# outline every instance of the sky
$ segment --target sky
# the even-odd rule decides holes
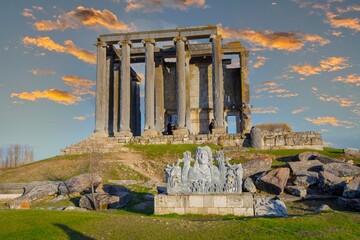
[[[204,25],[217,25],[225,42],[239,41],[250,51],[249,62],[249,71],[253,125],[270,122],[284,122],[292,126],[293,131],[321,131],[325,145],[337,148],[360,148],[360,1],[356,0],[184,0],[69,0],[65,1],[47,0],[2,0],[0,11],[0,112],[0,148],[6,148],[11,143],[32,146],[37,160],[59,155],[60,149],[89,137],[94,130],[96,63],[96,39],[101,34],[154,30]],[[144,66],[133,66],[139,75],[143,77]]]

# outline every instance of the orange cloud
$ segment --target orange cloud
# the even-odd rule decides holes
[[[251,109],[252,113],[259,114],[277,113],[279,109],[278,107],[263,107],[265,108],[259,107],[255,107]]]
[[[33,25],[36,30],[43,31],[47,31],[60,29],[64,31],[65,29],[69,28],[73,29],[77,29],[84,26],[92,29],[105,28],[111,31],[121,31],[128,30],[128,26],[124,23],[118,20],[116,15],[106,9],[102,11],[91,8],[85,8],[82,6],[78,6],[75,11],[66,12],[57,17],[57,21],[45,20],[39,21],[34,23]]]
[[[291,70],[296,73],[302,75],[307,76],[319,74],[322,70],[320,67],[318,67],[310,65],[292,65],[294,66],[290,66]]]
[[[182,1],[176,0],[125,0],[128,5],[125,8],[125,12],[129,12],[137,10],[142,10],[145,12],[159,12],[163,11],[163,8],[170,8],[182,10],[186,10],[191,7],[204,8],[209,8],[206,4],[206,0],[180,0]]]
[[[355,102],[351,100],[346,98],[342,98],[338,96],[332,97],[325,95],[321,95],[323,96],[319,96],[320,101],[330,102],[334,102],[338,103],[341,107],[350,107],[354,105],[355,103]]]
[[[11,93],[11,97],[18,97],[18,98],[34,102],[38,99],[47,99],[63,105],[71,105],[76,103],[81,100],[82,100],[81,97],[73,95],[65,91],[54,89],[49,89],[51,90],[40,91],[38,90],[31,92]]]
[[[29,17],[33,19],[37,19],[36,18],[33,14],[33,10],[26,8],[24,10],[23,8],[22,15],[22,16],[27,17]]]
[[[291,70],[296,73],[302,75],[307,76],[319,74],[324,71],[330,72],[339,70],[344,69],[350,67],[350,66],[347,62],[347,58],[343,57],[330,57],[324,60],[321,60],[319,64],[321,66],[316,66],[307,64],[303,65],[294,65],[290,66]]]
[[[345,8],[336,8],[337,11],[342,14],[343,13],[349,12],[352,11],[360,11],[360,5],[350,5],[352,6],[348,6]]]
[[[319,117],[315,119],[309,118],[305,118],[305,120],[309,121],[316,125],[326,125],[328,124],[337,127],[339,126],[347,128],[352,128],[354,127],[352,122],[343,120],[339,120],[334,117],[327,116],[325,117]]]
[[[253,67],[255,68],[259,68],[263,66],[264,64],[264,63],[269,59],[263,56],[258,56],[256,57],[257,61],[254,65]]]
[[[31,69],[30,72],[34,75],[54,75],[57,73],[53,70],[49,69]]]
[[[316,35],[312,35],[301,32],[274,32],[270,30],[259,31],[259,32],[252,30],[240,30],[232,29],[228,27],[223,28],[221,25],[218,25],[220,33],[224,39],[241,39],[250,43],[254,47],[260,47],[271,50],[275,49],[293,52],[300,50],[307,42],[315,43],[323,46],[330,43],[330,41],[320,36]]]
[[[289,94],[284,94],[276,95],[276,97],[283,98],[295,97],[299,95],[298,93],[287,93]]]
[[[92,64],[96,64],[96,55],[92,52],[77,48],[71,40],[69,40],[65,41],[65,46],[63,46],[59,44],[54,42],[53,40],[48,37],[44,37],[32,38],[28,36],[25,36],[22,41],[25,46],[33,45],[44,48],[44,49],[61,53],[66,53],[72,55],[81,60],[88,63]]]
[[[295,109],[292,111],[292,115],[293,113],[294,115],[305,111],[305,109],[306,108],[302,107],[298,109]]]
[[[337,28],[342,28],[340,27],[346,28],[357,31],[360,31],[360,22],[359,18],[346,18],[338,17],[340,16],[329,11],[327,11],[326,14],[327,20],[330,24],[332,27]]]
[[[83,95],[90,94],[94,96],[95,96],[95,92],[90,89],[95,85],[95,81],[90,80],[85,78],[79,77],[78,76],[66,75],[67,76],[63,76],[62,79],[66,85],[70,86],[74,88],[73,94],[79,95]]]
[[[76,116],[72,118],[75,120],[82,121],[86,120],[86,117],[84,116]]]
[[[355,84],[356,86],[360,86],[360,75],[355,74],[351,74],[345,77],[341,77],[339,75],[337,78],[332,81],[336,82],[342,82],[351,84]]]
[[[279,85],[275,82],[271,81],[266,81],[268,82],[264,82],[261,84],[269,87],[276,87]]]
[[[272,89],[274,90],[269,90],[268,93],[284,93],[289,91],[285,89]]]

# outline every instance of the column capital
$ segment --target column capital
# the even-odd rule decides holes
[[[210,41],[217,40],[219,39],[221,42],[222,38],[222,35],[214,34],[213,33],[210,37]]]
[[[174,42],[180,41],[187,42],[187,38],[182,36],[177,36],[173,38],[173,42],[176,43]]]
[[[99,46],[103,47],[106,47],[107,45],[107,43],[105,42],[100,41],[93,43],[94,46],[101,47]]]
[[[122,40],[124,41],[120,41],[118,44],[121,46],[126,45],[130,45],[128,46],[132,47],[132,42],[129,40]]]
[[[150,43],[154,45],[155,45],[155,39],[151,38],[145,38],[147,39],[143,39],[141,42],[144,46],[146,43]]]

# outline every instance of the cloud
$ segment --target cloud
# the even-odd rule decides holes
[[[340,31],[332,30],[330,33],[335,36],[338,37],[342,36],[342,32]]]
[[[341,126],[342,127],[348,128],[352,128],[354,127],[352,122],[343,120],[339,120],[334,117],[327,116],[323,117],[319,117],[315,119],[311,118],[306,118],[304,119],[316,125],[331,125],[337,127]]]
[[[351,74],[345,77],[338,76],[337,78],[332,81],[334,82],[342,82],[351,84],[355,84],[356,86],[360,86],[360,75],[355,74]]]
[[[272,81],[265,81],[267,82],[263,82],[262,84],[269,87],[277,87],[278,85],[276,82]]]
[[[220,33],[224,39],[241,39],[247,42],[254,47],[260,47],[263,49],[272,50],[274,49],[287,51],[294,52],[299,50],[308,42],[322,46],[326,45],[330,43],[330,41],[318,35],[312,35],[301,32],[276,32],[269,30],[258,31],[250,30],[242,30],[232,29],[228,27],[223,28],[221,25],[218,25]]]
[[[276,107],[270,106],[272,107],[255,107],[251,109],[252,113],[258,114],[262,114],[277,113],[279,109],[280,108]]]
[[[62,14],[57,17],[56,21],[46,20],[38,21],[33,24],[34,28],[39,31],[46,31],[57,30],[61,29],[63,31],[69,28],[73,29],[77,29],[81,27],[87,27],[93,29],[105,28],[111,31],[124,31],[130,28],[124,23],[118,20],[116,15],[106,9],[102,11],[91,8],[86,8],[82,6],[78,6],[75,11],[66,12]]]
[[[355,103],[355,102],[351,100],[346,98],[342,98],[338,96],[332,97],[334,96],[323,95],[321,96],[319,96],[320,101],[329,102],[334,102],[338,103],[341,107],[350,107],[354,105]]]
[[[289,94],[284,94],[276,95],[276,97],[283,98],[295,97],[299,95],[298,93],[287,93]]]
[[[34,75],[54,75],[57,73],[53,70],[49,69],[31,69],[30,72]]]
[[[352,11],[360,11],[360,5],[350,5],[352,6],[348,6],[345,8],[336,8],[337,11],[341,14]]]
[[[32,6],[33,9],[37,11],[44,11],[44,8],[40,6]]]
[[[186,10],[191,7],[202,8],[207,8],[210,6],[206,5],[206,0],[124,0],[127,4],[126,8],[125,6],[125,11],[128,12],[134,11],[141,10],[145,12],[159,12],[163,11],[164,8],[170,8],[182,10]]]
[[[309,65],[311,64],[299,65],[294,65],[290,66],[291,71],[301,75],[307,76],[319,74],[322,72],[330,72],[344,69],[349,67],[351,66],[347,63],[348,59],[344,57],[329,57],[329,58],[322,60],[319,62],[319,66]]]
[[[65,75],[67,76],[63,76],[62,79],[66,85],[70,86],[75,89],[73,90],[72,94],[79,95],[83,95],[90,94],[94,96],[95,96],[95,92],[90,89],[95,85],[95,81],[94,81],[84,78],[77,76],[69,75]]]
[[[255,62],[253,67],[255,68],[259,68],[263,66],[264,64],[264,63],[269,59],[263,56],[258,56],[256,57],[257,61],[256,64]]]
[[[29,17],[33,19],[37,19],[36,18],[33,14],[33,10],[31,9],[25,8],[24,10],[23,8],[22,15],[22,16],[27,17]]]
[[[86,120],[86,117],[84,116],[76,116],[72,118],[75,120],[82,121]]]
[[[316,66],[310,65],[306,64],[308,65],[294,65],[290,66],[290,67],[292,71],[297,73],[298,74],[306,76],[314,75],[318,74],[322,72],[322,70],[321,68]]]
[[[285,89],[272,89],[274,90],[269,90],[268,93],[284,93],[289,91]]]
[[[18,97],[18,98],[34,102],[38,99],[47,99],[63,105],[71,105],[76,103],[82,100],[81,97],[71,94],[66,91],[59,90],[55,89],[51,89],[43,91],[38,90],[31,92],[12,93],[10,97]]]
[[[28,36],[27,36],[23,38],[22,42],[25,46],[34,45],[38,47],[40,47],[50,51],[54,51],[60,53],[66,53],[72,55],[81,60],[88,63],[92,64],[96,64],[96,55],[92,52],[77,48],[71,40],[66,40],[65,42],[65,46],[59,44],[54,42],[50,37],[44,37],[32,38]]]
[[[305,111],[305,107],[302,107],[298,109],[294,109],[292,112],[293,115],[294,113],[294,115]]]

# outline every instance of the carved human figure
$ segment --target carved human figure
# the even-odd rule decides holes
[[[189,173],[188,178],[190,183],[196,182],[200,180],[210,183],[218,183],[219,179],[220,173],[217,167],[213,166],[213,162],[211,150],[209,147],[205,146],[206,147],[197,147],[195,150],[195,162],[193,167],[189,170]]]

